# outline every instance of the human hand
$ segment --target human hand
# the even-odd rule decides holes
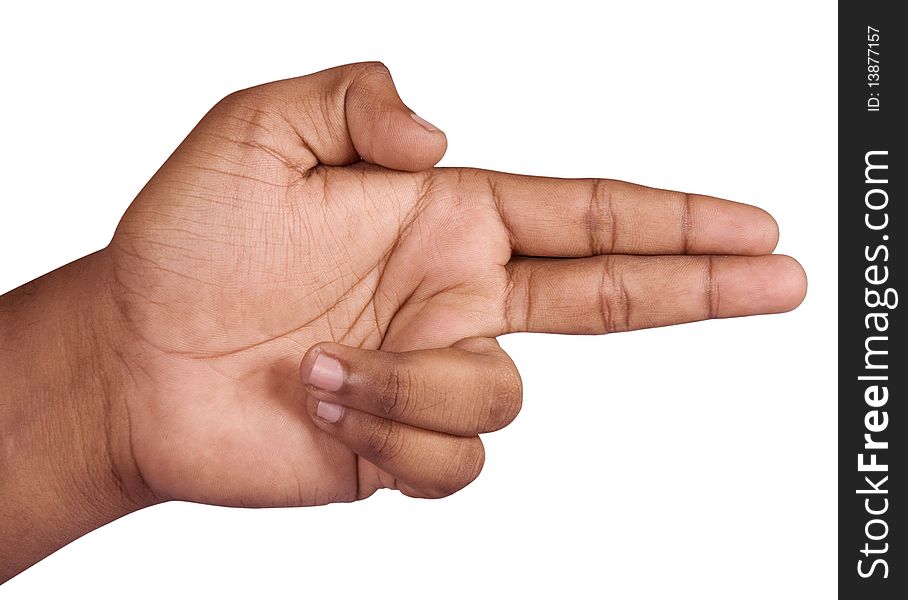
[[[437,497],[453,493],[477,477],[485,456],[478,435],[509,424],[520,408],[521,384],[515,367],[493,338],[509,332],[607,333],[707,319],[787,311],[801,303],[807,286],[802,268],[790,257],[771,255],[778,237],[775,221],[760,209],[719,199],[658,190],[610,180],[560,180],[458,168],[432,168],[446,150],[445,135],[403,106],[383,65],[366,62],[236,92],[215,105],[130,205],[109,246],[0,297],[0,432],[7,451],[0,464],[0,582],[78,536],[142,506],[173,499],[237,506],[309,505],[361,499],[386,486],[412,496]]]
[[[604,333],[706,319],[786,311],[799,304],[806,290],[803,270],[789,257],[769,255],[778,240],[775,220],[758,208],[713,198],[657,190],[614,181],[535,178],[471,169],[431,169],[446,150],[445,134],[417,119],[400,101],[385,67],[367,62],[236,92],[212,109],[134,200],[107,250],[112,298],[121,311],[125,333],[119,353],[130,383],[122,399],[128,411],[131,459],[155,497],[242,506],[308,505],[360,499],[383,487],[397,487],[409,495],[435,497],[459,490],[478,474],[484,456],[477,434],[504,426],[517,414],[521,384],[512,363],[491,338],[510,332]],[[315,389],[309,373],[319,356],[318,380],[336,392]]]

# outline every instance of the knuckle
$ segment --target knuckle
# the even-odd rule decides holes
[[[384,370],[378,388],[378,409],[381,416],[393,419],[401,418],[409,413],[418,393],[418,379],[411,368],[403,365],[400,361],[396,361],[390,368]]]
[[[488,403],[481,429],[482,432],[489,432],[498,430],[511,423],[519,413],[522,407],[522,382],[519,372],[510,360],[496,367],[492,374],[491,381],[492,390],[487,395]]]
[[[535,326],[533,298],[539,293],[536,267],[530,263],[508,263],[506,267],[508,279],[502,302],[502,317],[509,331],[533,331]]]
[[[340,83],[343,85],[360,88],[372,86],[383,86],[394,81],[389,70],[383,63],[376,61],[371,62],[366,62],[349,65],[349,69],[342,73]],[[364,106],[364,108],[370,108],[379,109],[383,107],[381,101],[372,94],[365,96],[365,100],[361,95],[358,100],[368,102],[372,106]]]
[[[629,330],[631,318],[630,311],[629,293],[622,276],[613,266],[612,257],[606,257],[602,266],[598,292],[599,300],[599,310],[602,330],[609,333]]]
[[[401,436],[398,427],[391,421],[383,419],[376,419],[374,423],[368,426],[365,437],[365,453],[368,459],[377,462],[384,462],[396,458],[402,450]]]
[[[461,349],[478,354],[488,354],[500,350],[500,346],[495,338],[479,337],[468,337],[454,343],[452,347]]]
[[[215,108],[226,109],[232,108],[239,104],[243,104],[246,98],[248,98],[249,93],[249,89],[240,89],[232,92],[223,97],[215,104]]]
[[[205,120],[209,127],[216,129],[218,135],[238,142],[252,142],[270,145],[278,134],[286,128],[286,122],[281,115],[280,103],[268,89],[269,83],[265,85],[233,92],[222,99],[212,108]]]
[[[714,257],[709,255],[706,261],[704,277],[704,282],[705,310],[707,319],[716,319],[719,315],[719,296],[718,277]]]
[[[381,61],[365,61],[357,64],[360,73],[368,75],[378,75],[388,77],[390,77],[390,69]]]
[[[614,244],[616,232],[615,216],[612,206],[612,187],[605,181],[598,179],[592,179],[588,181],[589,191],[589,199],[586,214],[586,225],[588,240],[588,246],[591,254],[611,254],[614,250]]]
[[[233,114],[246,112],[263,109],[265,96],[261,91],[262,86],[247,88],[235,91],[225,96],[216,104],[215,109],[223,113]]]
[[[464,440],[452,457],[441,479],[432,491],[432,497],[439,498],[448,496],[464,488],[476,479],[481,472],[484,465],[485,455],[483,444],[478,437]]]

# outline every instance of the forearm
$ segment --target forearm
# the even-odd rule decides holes
[[[126,390],[117,354],[118,320],[107,289],[109,274],[104,253],[98,252],[59,269],[0,297],[0,448],[0,583],[89,531],[152,502],[129,462],[128,416],[121,396]]]

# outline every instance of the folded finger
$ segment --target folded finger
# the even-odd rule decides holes
[[[329,342],[313,345],[301,363],[301,375],[306,383],[308,393],[319,402],[351,408],[379,417],[431,430],[463,436],[470,436],[499,429],[512,421],[518,413],[521,403],[521,383],[516,367],[493,338],[469,338],[446,348],[401,352],[360,349]]]
[[[396,479],[395,487],[407,495],[428,498],[438,498],[450,495],[466,486],[478,476],[484,463],[484,448],[478,436],[464,437],[427,430],[377,416],[349,407],[333,404],[326,410],[325,403],[311,396],[307,400],[307,407],[316,426],[333,436],[356,454]]]

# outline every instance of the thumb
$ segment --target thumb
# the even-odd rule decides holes
[[[254,119],[266,121],[271,131],[277,125],[281,138],[295,143],[279,143],[284,151],[292,150],[294,164],[310,169],[318,164],[341,166],[362,160],[396,170],[417,171],[431,168],[443,157],[447,142],[444,133],[408,108],[399,97],[388,69],[382,63],[370,62],[340,66],[306,76],[269,83],[237,92],[222,101],[228,114],[239,110],[243,121]]]
[[[371,63],[363,67],[354,77],[345,95],[345,109],[347,128],[351,142],[359,156],[369,162],[397,170],[416,171],[433,167],[442,157],[446,149],[446,135],[436,127],[409,109],[399,97],[388,70],[381,63]]]

